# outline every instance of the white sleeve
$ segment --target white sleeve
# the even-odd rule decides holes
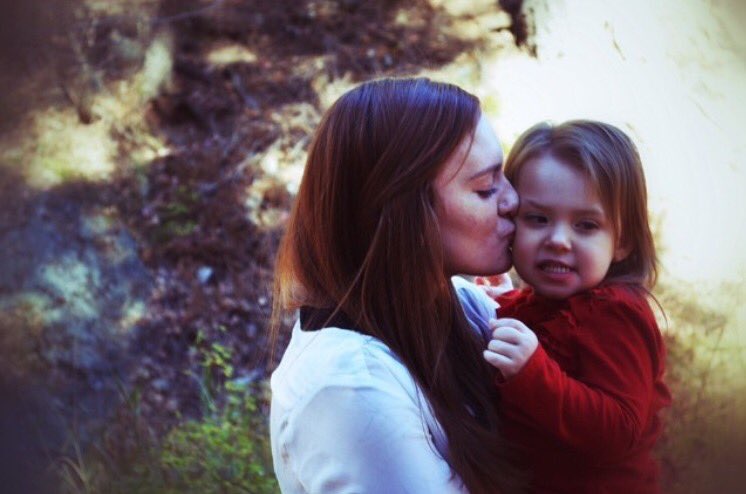
[[[459,276],[453,276],[451,280],[466,316],[473,328],[482,334],[487,343],[491,337],[491,331],[488,323],[489,319],[497,317],[496,311],[498,307],[497,302],[490,298],[483,290],[473,283]]]
[[[285,444],[287,459],[299,482],[307,493],[341,494],[346,493],[465,493],[460,479],[453,474],[448,464],[436,450],[419,406],[427,406],[425,402],[418,403],[391,374],[382,380],[376,377],[358,386],[336,385],[326,386],[317,391],[309,401],[298,410],[294,418],[295,428],[292,439]],[[383,365],[379,367],[378,377],[387,372]]]

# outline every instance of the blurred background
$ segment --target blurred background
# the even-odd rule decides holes
[[[612,122],[633,136],[643,156],[663,271],[656,295],[666,312],[660,321],[669,347],[668,378],[676,401],[666,413],[667,431],[657,451],[663,466],[666,493],[741,493],[746,461],[746,255],[744,248],[746,165],[746,4],[738,0],[410,0],[2,0],[0,4],[0,408],[0,458],[3,492],[18,493],[275,493],[267,439],[268,361],[266,337],[270,311],[273,257],[301,175],[308,141],[322,114],[335,98],[360,81],[387,75],[424,75],[458,84],[479,96],[507,151],[518,134],[537,121],[594,118]]]

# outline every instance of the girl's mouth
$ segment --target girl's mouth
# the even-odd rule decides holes
[[[571,272],[573,270],[568,265],[555,261],[541,261],[538,266],[541,271],[551,274],[563,274]]]

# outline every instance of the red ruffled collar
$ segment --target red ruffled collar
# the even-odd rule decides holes
[[[565,299],[553,299],[538,294],[531,288],[511,291],[498,298],[499,308],[497,312],[499,317],[512,317],[520,320],[529,327],[535,327],[548,321],[560,319],[569,327],[575,327],[578,319],[583,320],[588,316],[593,317],[609,303],[628,302],[632,299],[639,299],[641,294],[640,289],[632,285],[620,283],[607,283],[591,289],[581,292]]]

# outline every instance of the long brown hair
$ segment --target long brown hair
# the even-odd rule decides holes
[[[491,383],[492,374],[482,357],[483,342],[468,323],[446,272],[438,224],[433,204],[432,180],[464,139],[472,137],[481,113],[478,98],[453,85],[420,78],[404,79],[382,79],[365,83],[344,94],[324,115],[310,148],[305,171],[277,260],[273,318],[277,321],[283,310],[293,310],[303,305],[336,310],[354,322],[356,329],[380,339],[396,353],[422,389],[448,439],[448,462],[472,493],[514,491],[514,475],[504,458],[506,453],[498,431],[495,388]]]
[[[529,161],[546,155],[550,155],[567,164],[582,170],[595,185],[601,201],[615,228],[616,241],[630,252],[625,258],[611,264],[604,281],[615,281],[638,285],[647,290],[653,289],[657,278],[657,258],[653,237],[648,218],[646,181],[639,154],[633,142],[622,130],[610,124],[589,120],[575,120],[556,125],[545,123],[537,124],[521,135],[513,146],[506,161],[505,170],[506,177],[517,187],[520,180],[520,172]]]

